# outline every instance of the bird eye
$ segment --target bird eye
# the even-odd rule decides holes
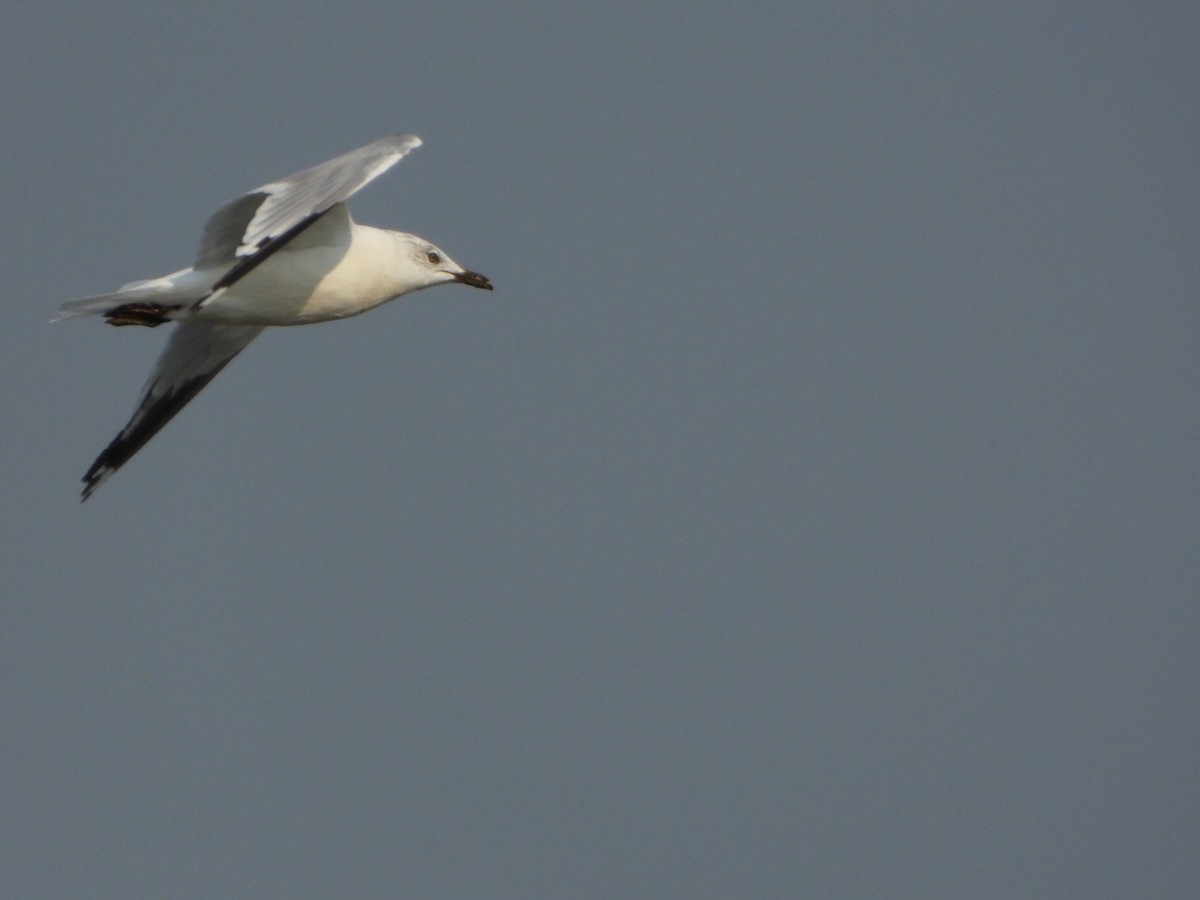
[[[435,265],[441,262],[441,258],[439,254],[435,251],[430,250],[427,254],[427,258],[430,263]]]

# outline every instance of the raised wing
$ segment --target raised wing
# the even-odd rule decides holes
[[[337,203],[347,199],[422,143],[416,135],[395,135],[369,144],[311,168],[255,189],[229,202],[211,216],[205,227],[195,268],[200,269],[256,254],[308,218],[321,215]]]
[[[127,425],[96,459],[83,478],[85,485],[82,497],[85,501],[105,479],[122,466],[204,387],[220,372],[223,367],[259,334],[261,327],[216,325],[188,319],[177,325],[144,389],[140,403]]]
[[[198,270],[233,264],[213,286],[213,291],[228,287],[338,204],[347,199],[422,143],[416,135],[396,135],[377,141],[306,170],[265,185],[227,203],[211,216],[204,229],[194,268]]]

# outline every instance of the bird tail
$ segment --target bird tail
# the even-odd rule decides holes
[[[113,325],[143,325],[152,327],[171,319],[173,313],[195,298],[182,297],[173,276],[132,282],[123,286],[116,292],[85,297],[65,302],[59,306],[59,314],[52,322],[88,315],[102,315]]]

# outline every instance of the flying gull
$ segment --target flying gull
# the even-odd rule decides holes
[[[59,319],[100,314],[110,325],[155,327],[165,322],[178,322],[144,389],[131,420],[96,459],[83,477],[85,501],[109,476],[121,467],[267,326],[301,325],[354,316],[411,292],[447,282],[492,290],[489,279],[462,267],[437,246],[412,234],[361,225],[351,219],[345,201],[423,142],[414,135],[398,135],[379,140],[314,167],[263,186],[226,203],[206,222],[195,264],[168,276],[126,284],[116,292],[67,302],[61,306]]]

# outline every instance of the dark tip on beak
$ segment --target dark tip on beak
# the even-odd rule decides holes
[[[470,271],[464,271],[453,275],[455,281],[473,287],[488,290],[493,290],[493,286],[489,279],[478,273]]]

